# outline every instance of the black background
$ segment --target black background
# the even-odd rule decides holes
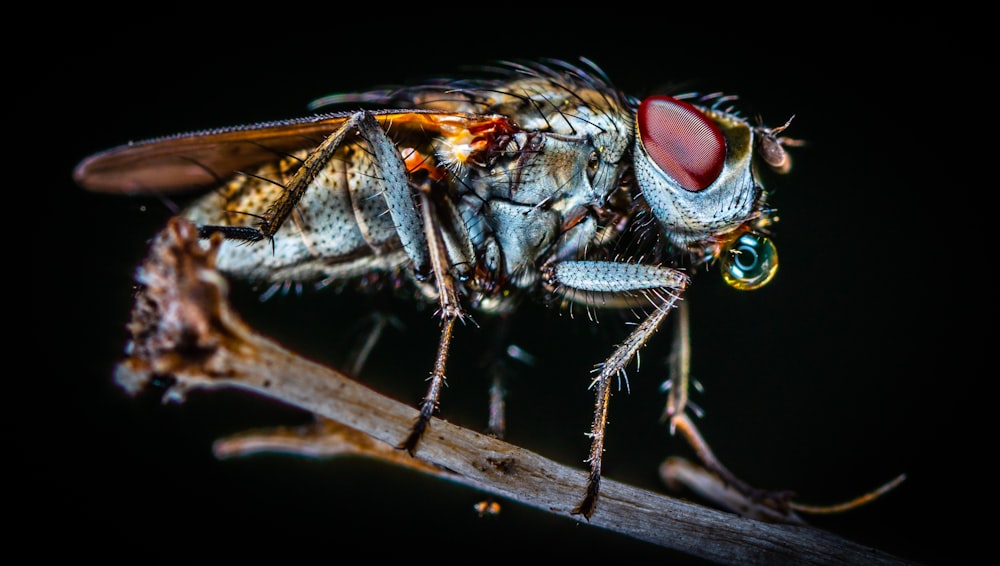
[[[280,549],[289,561],[310,557],[340,562],[343,549],[357,546],[378,556],[506,561],[531,556],[602,559],[646,556],[675,563],[697,560],[507,501],[496,518],[479,519],[472,507],[484,494],[377,463],[351,459],[320,462],[277,456],[218,462],[211,454],[212,440],[250,427],[307,422],[307,415],[235,391],[196,394],[184,405],[161,405],[154,394],[131,399],[111,383],[112,367],[122,356],[135,267],[170,212],[161,200],[90,194],[71,183],[74,163],[93,152],[124,142],[181,131],[306,115],[305,103],[319,96],[437,75],[463,75],[463,66],[488,64],[500,58],[590,57],[624,90],[640,95],[677,82],[740,95],[748,114],[760,114],[770,126],[796,116],[788,135],[805,139],[790,175],[770,180],[781,219],[775,234],[782,263],[775,282],[753,294],[729,290],[711,273],[696,279],[691,291],[695,375],[706,389],[694,399],[706,411],[701,430],[728,467],[755,485],[794,490],[805,503],[845,501],[904,472],[910,477],[900,488],[868,506],[841,515],[815,517],[812,524],[917,563],[950,563],[968,551],[975,537],[964,507],[985,486],[975,482],[978,453],[965,451],[967,400],[980,375],[956,346],[954,314],[975,291],[958,283],[975,242],[967,218],[949,211],[964,187],[949,175],[968,166],[943,154],[957,143],[950,126],[964,117],[950,107],[954,76],[941,45],[964,57],[944,23],[926,20],[887,40],[887,27],[853,25],[826,36],[759,31],[728,21],[725,29],[662,33],[618,27],[592,39],[606,22],[592,21],[587,28],[539,22],[534,35],[427,14],[400,30],[371,21],[356,26],[297,15],[293,27],[268,22],[194,25],[165,32],[154,26],[83,27],[39,68],[40,119],[47,137],[25,179],[39,183],[42,217],[33,255],[35,300],[47,307],[34,321],[33,341],[44,367],[39,391],[22,401],[32,410],[30,451],[44,514],[30,523],[57,533],[82,553],[133,558],[231,553],[234,558]],[[592,411],[588,372],[620,335],[621,322],[608,314],[599,326],[530,304],[518,329],[518,342],[541,358],[510,384],[508,439],[566,464],[583,466]],[[630,372],[631,393],[613,396],[605,476],[659,491],[657,463],[686,448],[657,422],[665,397],[658,391],[670,337],[665,331],[643,352],[643,370]],[[341,360],[348,331],[365,310],[357,299],[326,293],[255,304],[252,289],[234,290],[244,317],[304,354],[334,364]],[[419,401],[438,335],[431,312],[401,310],[408,332],[386,336],[367,382],[406,402]],[[473,363],[489,336],[465,327],[458,334],[441,416],[474,429],[485,426],[487,384]]]

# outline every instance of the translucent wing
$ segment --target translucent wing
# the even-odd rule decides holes
[[[125,144],[93,155],[80,162],[74,171],[74,180],[89,191],[112,193],[168,193],[208,188],[218,185],[233,173],[283,158],[296,151],[314,147],[349,119],[351,111],[301,118],[185,133]],[[510,126],[503,116],[414,110],[383,110],[372,112],[396,139],[407,134],[426,136],[436,134],[452,137],[485,132],[510,131]]]

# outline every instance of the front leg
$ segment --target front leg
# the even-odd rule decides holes
[[[688,413],[688,408],[698,416],[700,411],[689,402],[691,355],[689,309],[687,303],[680,303],[675,319],[674,338],[670,361],[670,377],[665,384],[668,396],[663,416],[669,423],[671,434],[679,432],[695,453],[706,469],[717,476],[727,486],[745,499],[744,508],[748,510],[757,510],[757,515],[792,522],[796,519],[790,509],[791,493],[786,491],[771,491],[755,488],[740,479],[721,463],[703,437]],[[732,503],[715,502],[725,507],[732,507]]]
[[[598,368],[599,374],[590,385],[596,389],[595,412],[590,434],[591,447],[587,461],[590,468],[584,499],[572,512],[589,519],[595,511],[600,489],[601,469],[612,377],[623,377],[625,367],[656,331],[679,300],[680,295],[689,283],[689,277],[678,270],[663,266],[594,261],[568,261],[548,267],[545,271],[546,282],[557,292],[570,301],[590,307],[629,307],[652,306],[652,311]]]

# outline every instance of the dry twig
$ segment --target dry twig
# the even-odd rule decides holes
[[[314,428],[279,430],[224,439],[216,444],[216,455],[229,456],[264,450],[280,450],[319,455],[359,454],[382,459],[577,521],[581,518],[571,514],[583,492],[587,474],[582,470],[562,465],[518,447],[435,418],[415,457],[392,447],[408,433],[418,411],[386,397],[329,368],[302,358],[249,328],[227,305],[228,282],[213,268],[218,239],[205,248],[192,224],[178,218],[171,221],[154,242],[149,258],[138,273],[143,288],[137,298],[129,329],[132,335],[127,358],[117,367],[116,380],[128,391],[135,394],[154,378],[171,377],[175,380],[165,395],[181,402],[192,389],[240,388],[317,414]],[[796,563],[801,564],[905,564],[902,560],[806,525],[767,523],[696,505],[606,479],[602,484],[601,499],[589,525],[724,564]]]

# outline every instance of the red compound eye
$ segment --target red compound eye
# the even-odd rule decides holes
[[[638,129],[644,149],[656,165],[680,184],[686,190],[695,192],[705,189],[719,176],[723,168],[726,153],[725,138],[717,125],[689,103],[666,96],[654,96],[645,99],[639,107],[637,117]]]

